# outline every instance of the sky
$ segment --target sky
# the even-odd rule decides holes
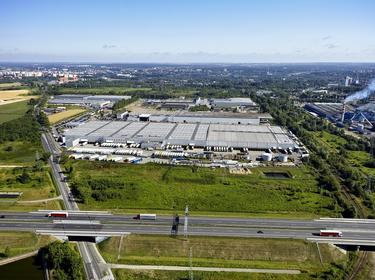
[[[190,63],[225,62],[243,63],[278,62],[375,62],[375,1],[371,0],[129,0],[0,0],[0,62],[151,62]]]

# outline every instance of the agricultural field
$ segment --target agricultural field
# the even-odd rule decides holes
[[[340,265],[346,262],[348,257],[335,248],[327,244],[319,245],[323,261],[321,265],[316,244],[300,240],[293,240],[246,238],[208,237],[191,236],[187,239],[153,235],[127,235],[120,243],[120,237],[113,237],[99,244],[99,249],[108,263],[120,263],[142,265],[166,265],[189,266],[189,252],[192,247],[192,266],[219,267],[261,268],[270,269],[294,269],[301,270],[302,274],[291,278],[282,275],[278,278],[265,278],[271,275],[253,274],[260,278],[253,279],[309,279],[312,275],[328,269],[332,263]],[[119,278],[122,279],[178,279],[182,276],[186,277],[189,272],[126,272],[118,271],[119,274],[129,275],[134,274],[131,278]],[[249,274],[237,273],[202,273],[205,279],[248,279]],[[169,275],[170,278],[166,278],[162,275]]]
[[[39,96],[31,95],[31,90],[27,89],[19,89],[5,90],[1,90],[0,88],[0,106],[17,102],[28,100],[32,98],[36,98]]]
[[[91,88],[87,87],[88,88],[59,88],[59,93],[62,94],[94,94],[101,95],[106,94],[115,95],[128,94],[136,92],[148,92],[152,90],[152,88],[142,87],[138,88],[120,87],[95,87]]]
[[[38,236],[34,233],[28,232],[0,232],[0,260],[7,257],[11,257],[33,251],[45,246],[49,243],[53,241],[53,238],[49,236]]]
[[[66,166],[72,173],[72,185],[84,201],[80,206],[85,209],[110,209],[122,212],[136,213],[145,210],[151,210],[158,213],[170,213],[174,210],[183,209],[187,203],[192,213],[199,214],[217,213],[231,215],[260,216],[272,216],[276,215],[298,217],[337,216],[337,207],[333,199],[320,193],[315,176],[306,167],[296,168],[258,168],[252,169],[252,174],[242,175],[231,174],[225,169],[215,169],[175,166],[168,166],[153,164],[138,165],[80,161],[69,161]],[[287,172],[292,178],[280,179],[267,178],[263,172],[276,170]]]
[[[68,109],[65,111],[49,115],[48,118],[49,122],[52,124],[54,124],[61,121],[72,117],[80,114],[86,111],[87,110],[83,109],[76,108],[74,109]]]
[[[15,82],[13,83],[0,83],[0,91],[1,89],[16,88],[21,86],[21,83],[19,82]]]
[[[23,116],[31,107],[32,106],[28,105],[28,101],[26,100],[24,101],[23,101],[12,103],[1,105],[1,100],[0,103],[0,124]],[[1,96],[1,92],[0,90],[0,94]]]

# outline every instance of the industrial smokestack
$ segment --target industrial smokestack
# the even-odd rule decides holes
[[[343,102],[343,110],[341,120],[342,123],[344,123],[345,114],[346,110],[345,106],[345,102]]]

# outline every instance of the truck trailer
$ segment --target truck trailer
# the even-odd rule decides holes
[[[135,219],[142,220],[156,220],[156,214],[138,214],[135,218]]]
[[[46,216],[51,217],[67,218],[68,218],[69,215],[68,212],[64,211],[56,211],[48,213],[48,215]]]

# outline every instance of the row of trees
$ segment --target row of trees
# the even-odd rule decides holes
[[[119,109],[123,108],[128,105],[134,102],[140,98],[136,96],[131,97],[133,98],[127,99],[122,99],[118,101],[114,104],[112,109],[115,111],[119,110]]]

